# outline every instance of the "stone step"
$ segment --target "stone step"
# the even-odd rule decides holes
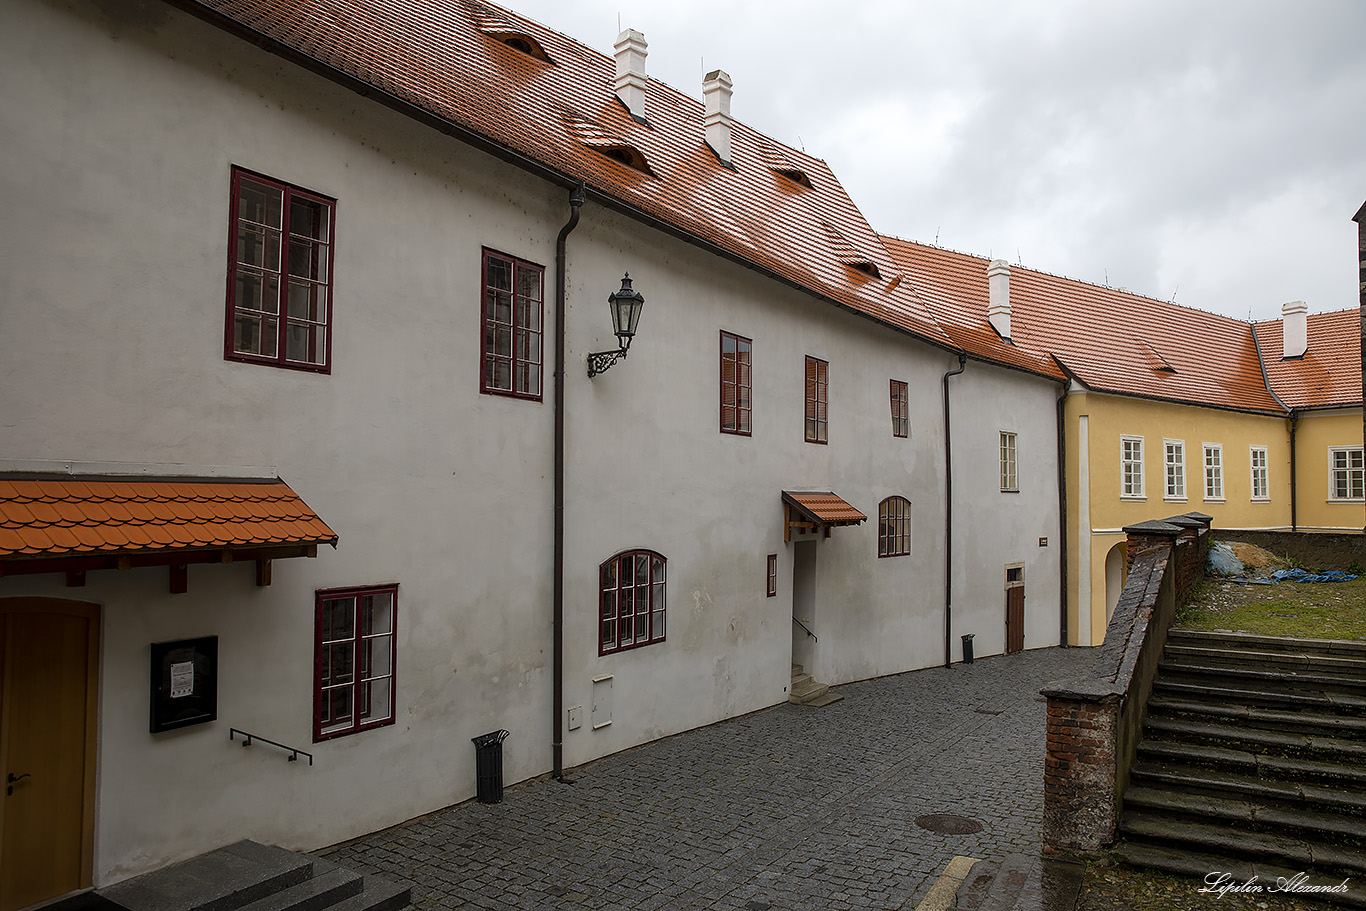
[[[831,691],[800,703],[806,706],[818,708],[827,706],[841,701],[845,698],[842,694],[838,694]]]
[[[1362,766],[1294,757],[1275,756],[1223,747],[1144,738],[1137,747],[1137,755],[1144,760],[1159,763],[1164,769],[1174,770],[1186,767],[1227,769],[1247,776],[1270,780],[1317,782],[1347,788],[1366,788],[1366,766]]]
[[[1315,694],[1322,693],[1333,694],[1338,693],[1361,698],[1366,706],[1366,681],[1359,677],[1315,673],[1305,670],[1286,670],[1228,664],[1205,663],[1199,664],[1186,661],[1173,661],[1165,659],[1158,664],[1159,672],[1163,680],[1196,683],[1203,685],[1232,688],[1246,688],[1255,690]]]
[[[242,841],[99,890],[100,895],[132,911],[231,911],[307,880],[312,876],[313,859],[287,850],[250,841]]]
[[[790,691],[789,701],[799,704],[805,703],[825,695],[829,690],[829,685],[810,680],[809,676],[806,681],[799,685],[794,684]]]
[[[1209,648],[1225,648],[1285,652],[1332,657],[1366,659],[1366,642],[1345,640],[1276,637],[1242,633],[1215,631],[1199,631],[1173,628],[1169,631],[1167,645],[1196,645]]]
[[[815,682],[812,675],[803,673],[799,675],[794,675],[791,680],[789,691],[791,693],[800,688],[809,686]]]
[[[240,907],[239,911],[321,911],[362,892],[365,885],[361,876],[322,859],[314,859],[311,878]]]
[[[1336,714],[1307,711],[1284,711],[1263,707],[1221,703],[1198,697],[1155,695],[1148,702],[1149,717],[1180,717],[1234,724],[1260,730],[1271,729],[1344,739],[1366,739],[1366,719]]]
[[[1366,850],[1353,846],[1331,844],[1315,839],[1290,838],[1277,833],[1245,831],[1207,824],[1159,817],[1138,813],[1125,813],[1120,827],[1125,836],[1167,844],[1189,845],[1200,852],[1249,860],[1261,860],[1298,871],[1313,867],[1330,877],[1335,872],[1357,878],[1366,873]],[[1340,877],[1331,881],[1340,883]]]
[[[1163,696],[1230,702],[1234,704],[1257,706],[1281,710],[1305,710],[1359,717],[1366,717],[1366,697],[1342,693],[1301,693],[1277,691],[1269,687],[1256,688],[1212,685],[1172,680],[1159,674],[1153,684],[1153,693]]]
[[[363,891],[332,906],[328,911],[398,911],[409,906],[411,902],[411,888],[384,880],[373,876],[365,876]]]
[[[1361,658],[1245,648],[1212,647],[1200,645],[1175,645],[1168,641],[1163,653],[1164,659],[1180,664],[1224,665],[1238,667],[1272,668],[1366,680],[1366,656]]]
[[[1366,816],[1366,794],[1359,790],[1311,782],[1300,782],[1260,778],[1222,769],[1197,769],[1179,766],[1170,766],[1144,759],[1135,763],[1130,772],[1131,787],[1143,787],[1225,797],[1247,797],[1263,804],[1330,812],[1359,817]]]
[[[1307,886],[1339,887],[1344,877],[1268,863],[1259,859],[1237,859],[1210,853],[1194,852],[1184,848],[1125,840],[1115,845],[1109,853],[1129,865],[1158,870],[1213,887],[1220,877],[1207,880],[1211,873],[1226,877],[1222,884],[1240,886],[1251,882],[1264,888],[1254,896],[1270,902],[1282,897],[1284,893],[1267,891],[1283,879],[1292,891],[1298,887],[1291,882],[1303,874],[1308,876]],[[1305,894],[1298,897],[1323,899],[1343,907],[1366,909],[1366,891],[1358,887],[1356,882],[1349,882],[1347,892]],[[1200,897],[1210,899],[1213,907],[1218,907],[1219,892],[1212,892]]]
[[[1324,761],[1339,761],[1366,765],[1366,741],[1247,726],[1214,719],[1203,719],[1187,716],[1172,716],[1150,713],[1144,723],[1144,738],[1155,741],[1217,746],[1290,756],[1297,756]]]
[[[1305,837],[1323,839],[1340,844],[1366,845],[1366,828],[1359,817],[1307,809],[1271,806],[1230,797],[1144,787],[1132,787],[1125,792],[1124,803],[1126,813],[1138,811],[1152,814],[1199,820],[1216,820],[1226,823],[1235,823],[1238,827],[1295,833]]]

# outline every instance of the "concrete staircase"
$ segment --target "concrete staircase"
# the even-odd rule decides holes
[[[410,904],[410,889],[348,871],[329,861],[250,841],[243,841],[100,890],[98,897],[128,911],[398,911]]]
[[[1305,873],[1311,885],[1336,886],[1349,879],[1349,892],[1297,896],[1326,899],[1350,907],[1366,908],[1366,643],[1286,639],[1227,633],[1203,633],[1172,629],[1153,689],[1120,824],[1122,839],[1113,852],[1129,863],[1202,879],[1214,870],[1229,874],[1236,885],[1255,877],[1263,887]]]
[[[823,707],[843,700],[844,696],[830,692],[829,684],[818,683],[810,674],[805,673],[803,666],[794,664],[792,668],[792,679],[789,691],[789,703],[817,707]]]

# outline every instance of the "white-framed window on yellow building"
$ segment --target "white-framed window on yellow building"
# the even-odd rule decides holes
[[[1250,451],[1251,497],[1252,501],[1269,501],[1269,484],[1268,449],[1263,446],[1251,446]]]
[[[1329,452],[1329,478],[1330,482],[1329,499],[1333,501],[1361,501],[1366,498],[1366,460],[1363,449],[1359,447],[1330,447]]]
[[[1186,468],[1184,450],[1184,440],[1164,440],[1165,499],[1184,502],[1187,498],[1186,491]]]
[[[1224,501],[1224,494],[1222,450],[1222,444],[1215,444],[1203,443],[1205,478],[1205,501]]]
[[[1143,437],[1134,436],[1121,436],[1121,497],[1128,499],[1141,499],[1145,497],[1144,486]]]

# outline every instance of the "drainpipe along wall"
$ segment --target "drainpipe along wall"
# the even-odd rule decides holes
[[[946,498],[945,503],[945,619],[944,664],[946,668],[951,666],[952,608],[953,536],[953,525],[951,417],[949,389],[949,378],[964,372],[967,358],[965,353],[958,353],[959,367],[945,373],[942,380],[944,425]]]
[[[585,185],[581,182],[571,192],[569,201],[572,211],[568,221],[559,232],[556,242],[555,357],[554,388],[554,470],[553,487],[554,509],[553,560],[553,721],[552,728],[553,778],[563,781],[563,679],[564,555],[565,352],[566,326],[566,239],[577,225],[585,198]]]
[[[1058,541],[1061,557],[1059,561],[1060,625],[1060,647],[1069,647],[1068,608],[1069,595],[1067,566],[1068,560],[1066,474],[1066,399],[1069,392],[1070,382],[1064,380],[1056,404],[1056,419],[1057,441],[1059,521]]]

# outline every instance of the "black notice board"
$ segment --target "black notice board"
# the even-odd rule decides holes
[[[217,676],[218,636],[196,638],[151,644],[151,676],[150,733],[156,733],[217,720]]]

